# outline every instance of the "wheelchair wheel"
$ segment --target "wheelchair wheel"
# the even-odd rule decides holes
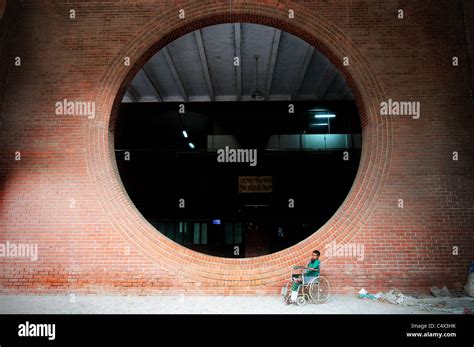
[[[317,277],[310,283],[309,288],[309,297],[312,303],[318,304],[326,302],[329,298],[330,294],[330,285],[328,281],[328,280],[323,277]]]
[[[304,295],[302,295],[297,297],[296,303],[298,306],[302,306],[306,305],[307,301]]]

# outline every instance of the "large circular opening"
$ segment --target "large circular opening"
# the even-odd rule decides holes
[[[142,215],[160,232],[175,242],[198,252],[221,257],[244,258],[270,254],[292,246],[309,237],[328,221],[344,201],[352,186],[358,169],[361,152],[361,125],[355,99],[343,76],[317,48],[286,32],[271,27],[247,23],[229,23],[202,28],[178,38],[155,54],[139,71],[129,86],[118,112],[115,127],[115,152],[120,176],[128,195]]]

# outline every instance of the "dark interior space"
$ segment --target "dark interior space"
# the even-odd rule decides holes
[[[143,216],[161,232],[176,242],[194,250],[213,255],[227,257],[249,257],[272,253],[294,245],[316,231],[332,216],[342,203],[350,190],[358,169],[361,145],[359,116],[354,101],[294,101],[294,113],[289,113],[289,102],[277,101],[166,103],[122,103],[115,132],[115,150],[120,175],[129,196]],[[218,162],[218,149],[256,149],[256,160],[254,167],[248,162]],[[180,105],[185,105],[185,113],[179,113]]]

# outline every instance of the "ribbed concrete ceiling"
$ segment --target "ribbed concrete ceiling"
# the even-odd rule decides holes
[[[258,89],[262,94],[262,100],[353,100],[353,96],[342,74],[316,49],[297,37],[274,28],[260,25],[244,23],[245,24],[222,24],[204,28],[188,34],[171,43],[152,57],[134,78],[122,102],[157,102],[244,101],[255,100],[251,95]],[[240,65],[234,66],[234,57],[240,57]],[[257,64],[256,57],[258,57],[258,87],[257,84]]]

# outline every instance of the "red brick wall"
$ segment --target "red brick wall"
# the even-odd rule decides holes
[[[473,151],[470,136],[473,130],[472,74],[469,59],[472,48],[465,36],[467,27],[472,29],[472,16],[461,14],[474,9],[468,1],[297,1],[133,1],[25,1],[9,1],[0,28],[0,101],[2,146],[0,164],[0,243],[36,243],[39,247],[39,260],[33,261],[0,257],[0,291],[38,293],[142,293],[275,294],[287,278],[289,265],[305,261],[314,248],[323,252],[323,276],[327,276],[336,292],[353,292],[363,286],[371,291],[398,288],[408,292],[425,291],[432,285],[460,288],[466,280],[469,261],[474,259],[473,215],[474,197]],[[132,205],[119,178],[113,152],[114,116],[128,82],[149,57],[170,41],[199,27],[231,21],[251,22],[274,26],[299,36],[323,51],[346,76],[356,97],[363,124],[363,153],[357,178],[347,199],[330,221],[309,238],[286,250],[266,256],[244,259],[222,259],[193,252],[174,243],[154,230]],[[388,99],[421,102],[421,118],[417,120],[406,117],[383,117],[379,116],[380,102]],[[94,119],[55,115],[55,102],[65,99],[96,101],[97,113]],[[324,249],[332,241],[365,245],[364,260],[325,256]],[[459,67],[452,67],[452,56],[459,56]],[[397,19],[398,8],[404,9],[405,19]],[[295,9],[295,19],[287,18],[288,9]],[[185,9],[186,18],[179,20],[177,11]],[[76,20],[69,19],[69,9],[76,10]],[[452,151],[459,151],[459,161],[452,161]],[[350,66],[341,65],[344,56],[350,57]],[[126,56],[130,56],[132,67],[122,64]],[[14,66],[15,56],[21,57],[21,67]],[[397,208],[398,199],[404,199],[404,209]],[[15,152],[21,152],[21,160],[15,160]],[[458,255],[453,255],[453,246],[459,247]]]

